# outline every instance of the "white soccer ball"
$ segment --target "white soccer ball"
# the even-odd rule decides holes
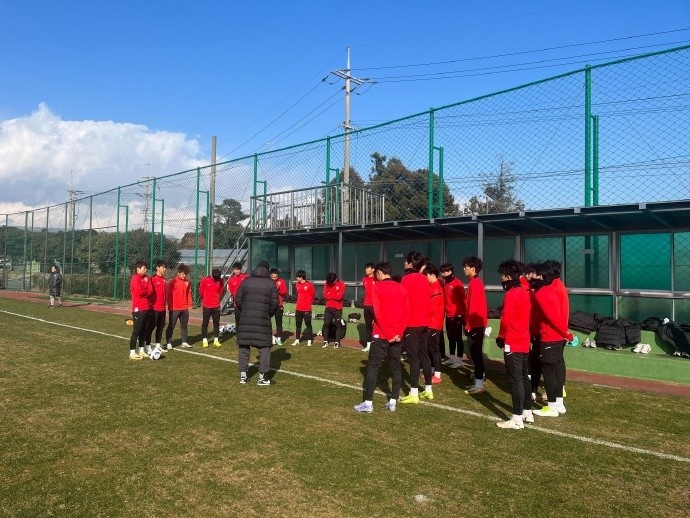
[[[161,358],[162,352],[158,347],[155,347],[151,352],[149,356],[151,360],[157,360]]]

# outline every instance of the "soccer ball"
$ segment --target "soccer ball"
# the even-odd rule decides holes
[[[161,358],[162,352],[160,348],[156,347],[151,352],[149,356],[151,360],[158,360]]]

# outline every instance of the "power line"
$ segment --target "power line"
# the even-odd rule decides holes
[[[424,63],[412,64],[395,65],[376,67],[360,67],[354,69],[359,71],[372,70],[377,70],[431,66],[473,61],[494,59],[529,54],[539,53],[576,47],[600,44],[646,37],[662,35],[680,32],[689,31],[690,27],[665,31],[636,35],[627,36],[616,38],[571,44],[559,46],[500,54],[485,56],[466,58],[462,58],[450,60]]]
[[[522,66],[527,64],[522,63],[492,67],[487,67],[484,69],[473,69],[476,70],[489,70],[484,72],[472,73],[467,73],[473,70],[459,70],[446,72],[437,74],[458,74],[456,75],[443,75],[443,77],[426,77],[434,74],[390,76],[389,78],[375,78],[377,82],[384,83],[409,82],[437,80],[473,77],[505,73],[556,67],[560,66],[575,65],[606,59],[610,59],[611,56],[598,58],[593,57],[600,54],[584,55],[592,59],[583,59],[561,63],[547,64],[543,64],[535,66]],[[624,59],[636,56],[637,54],[630,54],[626,55],[612,56],[618,59]],[[670,43],[664,45],[685,44],[689,42],[687,41]],[[639,48],[649,48],[659,46],[653,45]],[[546,63],[550,60],[544,60],[536,63]],[[624,51],[609,51],[606,53],[617,52],[625,52]],[[508,68],[504,70],[496,70],[502,68]],[[563,59],[574,59],[572,58],[561,58]],[[509,68],[511,67],[522,67],[520,68]]]
[[[576,2],[559,6],[522,13],[515,15],[486,21],[459,27],[452,28],[423,34],[415,35],[365,44],[357,45],[353,45],[350,47],[360,47],[374,46],[391,43],[396,43],[402,41],[421,38],[435,35],[450,32],[492,24],[498,22],[512,20],[514,19],[550,11],[569,7],[591,2],[591,0],[583,0],[585,1]]]

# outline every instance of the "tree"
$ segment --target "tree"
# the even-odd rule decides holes
[[[242,207],[240,202],[231,198],[227,198],[219,205],[214,206],[213,248],[233,248],[241,235],[244,227],[242,222],[250,216],[242,211]],[[203,216],[200,221],[200,234],[206,232],[206,216]]]
[[[524,210],[524,203],[516,196],[514,184],[517,178],[513,172],[514,162],[506,162],[502,157],[499,166],[499,170],[494,180],[484,183],[483,187],[484,199],[481,199],[476,196],[472,196],[463,208],[463,213],[468,214],[478,214],[501,213],[516,212]]]
[[[371,156],[373,165],[368,185],[369,190],[385,196],[386,213],[385,220],[398,220],[421,219],[428,217],[428,169],[420,169],[412,172],[406,168],[400,159],[393,157],[389,159],[375,151]],[[458,211],[458,207],[446,184],[443,184],[443,209],[444,215],[455,215]],[[438,177],[434,174],[433,179],[434,192],[438,190]],[[434,194],[434,204],[437,198]]]
[[[135,262],[140,259],[148,260],[150,252],[150,241],[151,233],[140,228],[129,232],[126,236],[124,232],[119,233],[118,250],[118,270],[131,270]],[[91,263],[97,267],[103,274],[112,274],[115,270],[115,263],[116,233],[102,232],[94,236],[91,241]],[[180,255],[174,241],[164,238],[162,259],[170,265],[174,265],[179,261]],[[88,262],[88,245],[87,240],[83,240],[75,252],[76,257],[83,262]],[[155,236],[154,251],[157,259],[159,248],[159,237]],[[127,242],[127,256],[125,265],[125,238]]]

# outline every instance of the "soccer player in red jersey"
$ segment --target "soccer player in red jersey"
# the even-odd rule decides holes
[[[155,343],[155,347],[160,349],[162,336],[166,321],[166,297],[167,281],[165,277],[167,266],[166,262],[162,260],[158,260],[154,263],[155,271],[155,275],[151,277],[152,291],[151,303],[152,307],[152,314],[148,332],[148,337],[147,344]],[[154,328],[155,330],[155,342],[152,340]],[[147,345],[147,353],[150,352],[150,345]]]
[[[496,423],[498,427],[506,429],[524,429],[524,422],[534,422],[531,407],[531,388],[529,376],[530,322],[530,294],[522,285],[520,281],[523,265],[514,259],[502,262],[497,269],[505,292],[499,330],[495,343],[503,350],[505,366],[511,388],[512,404],[512,416],[509,420]]]
[[[307,280],[307,276],[305,270],[297,270],[296,275],[297,281],[295,287],[297,299],[295,309],[295,326],[296,324],[295,340],[292,345],[297,347],[300,341],[302,325],[303,321],[306,326],[304,336],[307,340],[307,347],[312,346],[313,334],[311,321],[312,317],[312,305],[315,298],[315,289],[312,283]]]
[[[326,281],[323,288],[323,296],[326,301],[326,305],[324,313],[324,322],[322,332],[324,341],[323,348],[328,348],[329,330],[332,323],[335,327],[334,348],[339,348],[343,333],[342,316],[343,300],[345,292],[345,286],[344,282],[340,281],[335,273],[331,272],[326,275]]]
[[[467,394],[479,394],[485,392],[484,379],[485,367],[483,353],[483,344],[488,318],[488,310],[484,284],[478,275],[484,266],[481,258],[470,256],[463,259],[463,270],[469,281],[465,301],[466,306],[465,321],[465,332],[467,336],[470,355],[474,365],[475,384],[466,388]]]
[[[186,348],[193,347],[187,342],[188,338],[188,331],[189,311],[193,305],[191,290],[191,283],[187,278],[190,272],[190,268],[185,264],[180,264],[177,269],[177,276],[168,284],[167,297],[167,302],[169,313],[168,325],[166,329],[166,334],[167,350],[173,349],[171,341],[174,329],[178,319],[180,322],[180,326],[182,342],[181,347]]]
[[[279,301],[278,307],[274,315],[276,326],[276,333],[273,338],[273,343],[279,346],[283,345],[282,337],[283,333],[283,328],[282,323],[284,311],[283,303],[283,299],[287,294],[287,286],[285,280],[280,277],[280,271],[277,267],[270,270],[270,277],[276,284]]]
[[[439,345],[441,340],[445,313],[444,292],[443,288],[439,280],[440,273],[437,267],[431,263],[427,263],[425,269],[425,273],[429,281],[431,288],[430,308],[428,338],[428,349],[433,371],[432,380],[432,384],[437,384],[441,382],[441,357]]]
[[[242,263],[238,261],[232,264],[232,273],[227,282],[227,287],[233,298],[233,303],[235,319],[235,323],[238,324],[241,312],[235,303],[236,294],[240,284],[245,278],[250,277],[248,273],[242,271]]]
[[[441,363],[452,368],[461,368],[464,352],[463,330],[465,309],[465,292],[464,285],[460,279],[454,275],[454,266],[450,263],[444,263],[439,267],[442,277],[444,290],[446,335],[448,339],[449,351],[449,358]]]
[[[408,395],[400,399],[401,404],[419,404],[420,398],[424,399],[433,400],[431,366],[429,358],[428,341],[428,330],[431,294],[431,286],[423,271],[427,261],[426,257],[418,251],[410,251],[406,256],[404,267],[408,272],[401,278],[401,284],[408,293],[409,315],[407,328],[405,332],[405,345],[410,366],[410,391]],[[419,393],[420,364],[425,380],[425,390]]]
[[[133,325],[132,334],[130,338],[130,354],[129,358],[133,360],[139,360],[148,356],[145,352],[145,343],[148,330],[150,314],[150,299],[152,292],[150,280],[147,275],[148,265],[146,261],[140,260],[134,264],[134,274],[130,281],[131,306]]]
[[[212,320],[213,325],[214,347],[222,347],[219,340],[220,332],[220,307],[221,301],[225,288],[225,284],[221,276],[221,270],[218,268],[213,268],[211,276],[204,277],[199,285],[199,294],[202,300],[202,323],[201,327],[202,341],[202,346],[205,348],[209,346],[207,336],[209,320]]]
[[[374,274],[375,268],[375,264],[371,262],[365,264],[364,270],[365,274],[361,281],[364,291],[363,308],[363,312],[365,323],[365,339],[366,345],[362,350],[362,352],[368,352],[372,341],[374,313],[373,306],[373,287],[375,283],[375,278]]]
[[[401,342],[408,323],[409,307],[406,289],[391,278],[392,266],[387,262],[380,262],[375,267],[376,283],[373,287],[372,298],[374,310],[374,317],[372,341],[369,353],[365,382],[364,401],[353,407],[355,411],[368,413],[373,412],[373,396],[376,386],[379,369],[384,359],[388,357],[392,380],[392,385],[386,408],[391,411],[395,411],[400,390],[401,382]]]

